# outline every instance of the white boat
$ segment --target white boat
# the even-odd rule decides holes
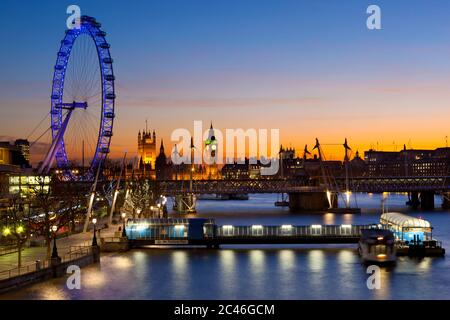
[[[396,259],[395,239],[393,234],[391,231],[383,229],[362,229],[361,232],[361,237],[359,243],[358,250],[361,257],[365,263],[371,263],[384,264],[395,263]]]

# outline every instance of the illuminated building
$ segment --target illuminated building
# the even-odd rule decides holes
[[[146,129],[142,134],[139,130],[138,137],[138,151],[140,158],[140,169],[143,170],[141,167],[143,164],[147,169],[147,165],[151,171],[155,169],[156,155],[156,134],[154,129],[152,133]]]
[[[22,168],[26,168],[30,167],[29,162],[29,143],[28,147],[24,144],[21,143],[17,144],[17,141],[27,141],[25,140],[17,140],[15,145],[13,145],[7,141],[0,142],[0,165],[4,167],[13,166],[21,167]]]
[[[167,157],[165,154],[163,140],[161,140],[160,149],[159,155],[157,157],[155,162],[156,178],[158,180],[168,180],[172,179],[172,169],[168,162]]]
[[[421,150],[407,149],[404,146],[404,149],[398,152],[387,152],[371,150],[365,152],[364,158],[368,168],[367,173],[370,176],[439,176],[446,175],[450,165],[450,148],[440,148],[433,150]]]
[[[15,146],[20,149],[21,153],[23,157],[28,163],[29,165],[30,159],[30,144],[28,140],[26,139],[17,139],[15,142]]]
[[[27,196],[31,194],[36,189],[42,188],[44,192],[49,190],[50,179],[51,180],[50,176],[40,176],[29,174],[19,175],[15,175],[11,174],[9,177],[9,194],[12,195],[19,194],[19,193],[23,196]]]
[[[234,180],[244,179],[244,180],[249,178],[249,160],[245,158],[245,163],[239,163],[235,162],[231,164],[231,163],[226,164],[222,167],[221,171],[223,179]]]
[[[218,167],[217,163],[218,143],[215,136],[214,129],[212,124],[212,122],[208,133],[208,137],[205,142],[205,151],[207,156],[210,160],[210,163],[205,165],[205,170],[207,180],[208,179],[217,179],[218,177]]]

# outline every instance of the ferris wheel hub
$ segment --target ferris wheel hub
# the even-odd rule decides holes
[[[88,103],[86,102],[77,102],[73,101],[72,103],[65,103],[57,104],[55,107],[59,109],[73,110],[77,108],[83,109],[87,109],[88,105]]]

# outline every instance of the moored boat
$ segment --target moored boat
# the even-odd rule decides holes
[[[395,238],[392,232],[388,230],[384,229],[362,229],[361,232],[361,237],[359,243],[358,250],[361,257],[365,263],[371,263],[384,264],[395,263],[396,259]]]

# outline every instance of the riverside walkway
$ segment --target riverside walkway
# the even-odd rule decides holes
[[[58,254],[61,256],[68,254],[77,247],[91,246],[93,235],[92,229],[90,232],[73,234],[66,237],[58,238],[56,239]],[[33,264],[37,260],[45,261],[47,259],[46,254],[46,246],[41,246],[37,247],[26,247],[22,252],[22,266]],[[17,267],[17,252],[10,253],[0,256],[0,273],[10,270]],[[100,233],[101,237],[113,236],[119,227],[115,225],[105,229],[101,229]],[[99,233],[97,231],[97,237],[99,237]]]

